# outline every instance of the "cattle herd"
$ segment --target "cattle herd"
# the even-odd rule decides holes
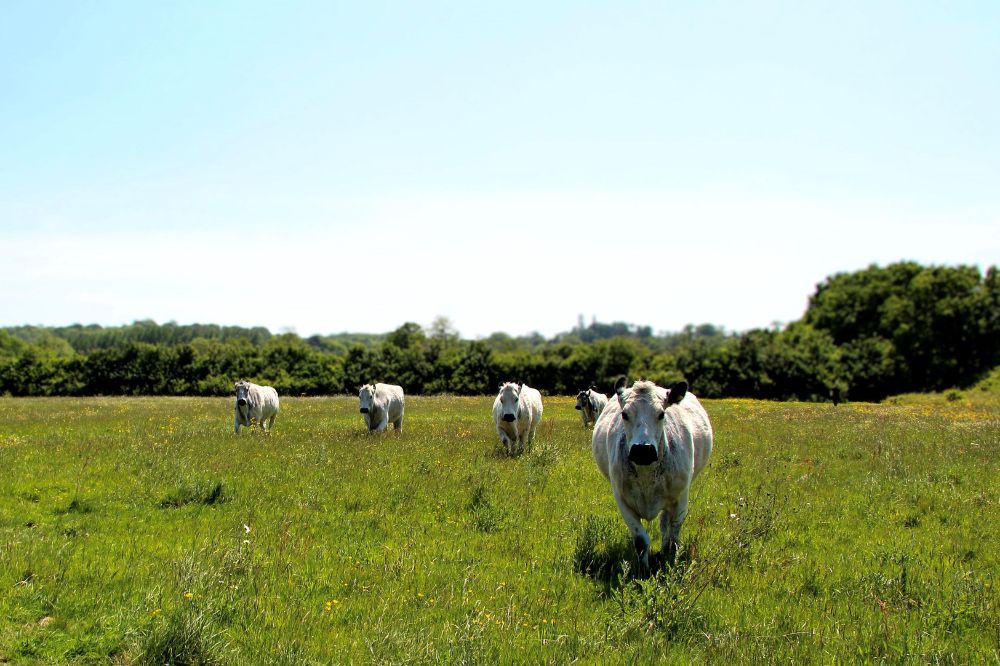
[[[707,413],[684,381],[665,388],[648,381],[637,381],[629,388],[625,377],[618,378],[613,399],[592,388],[578,393],[575,408],[581,412],[584,427],[593,422],[592,449],[597,467],[610,484],[617,507],[632,535],[641,575],[650,575],[650,538],[641,521],[659,518],[662,552],[668,562],[674,562],[680,541],[680,531],[687,513],[689,486],[706,464],[713,449],[713,432]],[[539,391],[525,384],[507,382],[501,385],[491,410],[497,434],[510,456],[520,454],[533,440],[544,409]],[[360,410],[369,432],[386,431],[390,422],[396,432],[401,432],[404,415],[404,394],[401,386],[378,383],[362,385],[359,392]],[[270,432],[279,409],[278,393],[273,388],[239,380],[235,386],[235,432],[256,422],[264,432]]]

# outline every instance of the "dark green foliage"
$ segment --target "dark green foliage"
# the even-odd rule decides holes
[[[803,320],[829,334],[833,342],[845,350],[845,374],[852,379],[852,396],[862,399],[877,399],[889,394],[918,391],[939,391],[950,387],[967,385],[1000,362],[1000,282],[996,267],[991,267],[984,278],[975,266],[923,267],[910,261],[884,267],[872,266],[863,271],[834,275],[819,285]]]
[[[407,394],[491,395],[500,381],[526,382],[546,394],[568,395],[593,385],[608,394],[618,375],[650,379],[662,385],[685,379],[699,396],[823,401],[836,389],[845,399],[878,400],[895,394],[969,387],[1000,362],[1000,275],[994,266],[983,277],[976,267],[926,267],[906,262],[832,276],[819,284],[802,319],[784,327],[733,334],[709,324],[687,326],[681,332],[654,334],[650,327],[619,322],[582,324],[549,340],[536,333],[518,338],[498,332],[483,340],[462,340],[446,318],[438,318],[426,330],[411,321],[384,335],[346,334],[300,338],[292,333],[272,336],[266,329],[138,322],[126,327],[73,326],[58,328],[16,327],[0,331],[0,393],[17,396],[92,395],[230,395],[237,378],[273,385],[282,396],[356,393],[360,384],[383,381],[401,385]]]

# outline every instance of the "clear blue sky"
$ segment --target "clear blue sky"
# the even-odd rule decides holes
[[[800,318],[816,284],[832,273],[908,259],[927,264],[1000,264],[1000,2],[509,2],[493,4],[452,2],[6,2],[0,23],[0,325],[123,324],[138,319],[264,326],[313,333],[390,330],[409,320],[425,325],[444,314],[465,337],[568,330],[580,314],[673,330],[704,321],[739,330]]]

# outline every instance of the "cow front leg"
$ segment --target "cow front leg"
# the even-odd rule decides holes
[[[509,441],[507,436],[503,429],[498,425],[496,429],[497,434],[500,440],[502,446],[509,452]]]
[[[651,542],[648,533],[643,526],[639,515],[624,503],[617,493],[615,497],[619,510],[629,529],[637,555],[639,566],[639,576],[644,578],[649,576],[651,571],[649,562],[650,546]]]
[[[682,526],[687,514],[688,498],[688,491],[685,490],[679,498],[675,506],[664,509],[660,516],[661,546],[666,562],[672,565],[675,563],[677,553],[680,547],[680,535]]]

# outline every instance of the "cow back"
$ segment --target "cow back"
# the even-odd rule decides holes
[[[388,421],[393,422],[397,420],[403,414],[404,408],[404,393],[401,386],[381,383],[375,384],[375,395],[374,402],[378,407],[386,412]]]
[[[543,406],[540,392],[533,388],[522,384],[520,402],[520,408],[523,410],[527,409],[527,418],[528,422],[532,427],[537,426],[541,419],[543,410]]]

